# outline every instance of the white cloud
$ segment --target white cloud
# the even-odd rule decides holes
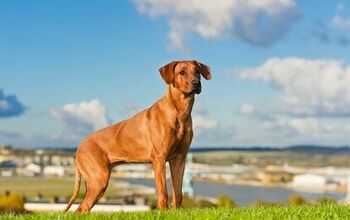
[[[207,109],[204,104],[198,101],[196,101],[195,105],[193,107],[192,115],[196,115],[205,116],[209,114],[207,113],[209,113]]]
[[[194,135],[192,143],[192,146],[217,146],[230,145],[234,140],[237,136],[235,128],[231,126],[225,126],[216,118],[211,116],[206,106],[202,103],[197,101],[194,106],[192,113],[192,117],[193,125]]]
[[[254,105],[248,104],[246,103],[242,105],[239,110],[239,113],[243,115],[248,115],[254,113],[255,107]]]
[[[215,145],[216,146],[226,144],[231,142],[235,135],[234,129],[230,128],[223,128],[219,122],[215,119],[210,118],[208,117],[198,116],[194,116],[193,119],[193,123],[194,135],[193,142],[192,146],[211,146]]]
[[[231,144],[235,137],[237,136],[234,127],[223,127],[219,121],[206,115],[202,115],[194,114],[192,118],[193,118],[193,125],[194,133],[193,146],[214,146]]]
[[[54,138],[61,137],[67,139],[74,140],[78,140],[92,133],[93,132],[109,125],[109,120],[105,106],[97,99],[93,99],[90,101],[78,103],[65,104],[62,108],[56,109],[51,109],[49,112],[50,116],[59,121],[63,124],[63,130],[56,134]]]
[[[325,144],[336,145],[348,143],[350,141],[349,137],[350,125],[349,121],[319,118],[286,118],[276,117],[278,118],[268,121],[264,121],[263,124],[264,131],[267,135],[268,139],[273,140],[278,140],[290,144],[302,144],[309,143],[325,145]]]
[[[280,118],[270,121],[266,121],[263,123],[263,127],[279,133],[277,134],[294,135],[303,136],[311,138],[316,138],[321,137],[325,134],[324,133],[332,131],[334,127],[335,126],[330,123],[325,123],[316,118],[295,118],[289,119],[284,118]]]
[[[311,60],[295,57],[285,58],[286,59],[274,58],[270,59],[260,66],[255,68],[242,69],[237,71],[243,79],[262,81],[276,88],[282,94],[273,108],[268,110],[280,114],[285,114],[297,116],[324,116],[328,117],[341,116],[350,116],[350,66],[345,66],[341,61],[333,60]],[[272,108],[266,105],[265,108]],[[270,105],[274,105],[271,101]]]
[[[347,18],[337,15],[335,16],[334,16],[331,22],[331,25],[336,28],[342,30],[349,30],[350,28],[350,18]]]
[[[196,116],[194,117],[193,118],[193,125],[194,129],[199,129],[197,130],[204,129],[214,129],[218,128],[219,124],[217,120],[212,119],[208,118],[205,118],[201,116]]]
[[[277,93],[277,99],[275,95],[263,103],[252,103],[247,106],[241,105],[240,112],[249,112],[249,105],[258,106],[251,114],[245,114],[255,116],[260,121],[262,126],[261,135],[265,141],[277,141],[281,143],[294,144],[312,143],[319,144],[343,144],[349,142],[350,114],[350,71],[350,66],[338,60],[314,60],[295,57],[282,58],[273,58],[269,59],[261,65],[256,67],[235,70],[241,79],[258,81],[271,86]]]
[[[185,42],[187,35],[191,34],[195,34],[205,39],[215,39],[229,37],[237,38],[256,45],[267,45],[272,43],[279,39],[298,18],[299,14],[295,0],[222,0],[212,1],[192,0],[179,0],[175,1],[169,0],[132,0],[140,12],[149,16],[154,19],[160,17],[166,18],[170,29],[168,36],[171,44],[171,49],[186,51],[187,49]]]

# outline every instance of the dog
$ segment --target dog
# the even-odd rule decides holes
[[[157,203],[159,209],[167,209],[166,165],[166,162],[169,162],[171,174],[172,188],[172,207],[177,208],[181,206],[182,200],[182,185],[185,166],[185,160],[193,137],[193,133],[191,113],[195,99],[195,94],[201,94],[201,76],[207,80],[211,80],[211,73],[210,68],[206,65],[196,61],[174,61],[158,69],[160,74],[167,85],[167,89],[165,95],[149,108],[128,119],[98,131],[86,138],[80,143],[76,152],[75,165],[75,176],[74,191],[65,210],[68,211],[78,195],[80,186],[81,176],[85,179],[86,191],[85,197],[75,213],[82,213],[89,212],[105,192],[109,181],[111,170],[114,166],[124,163],[152,163],[155,175],[155,183],[158,200]]]

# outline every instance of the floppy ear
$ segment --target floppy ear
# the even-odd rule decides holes
[[[201,75],[207,80],[210,80],[211,78],[211,74],[210,67],[197,61],[193,61],[199,66]]]
[[[174,79],[174,71],[175,67],[178,62],[176,61],[172,61],[172,62],[160,68],[159,71],[164,81],[168,84],[172,83]]]

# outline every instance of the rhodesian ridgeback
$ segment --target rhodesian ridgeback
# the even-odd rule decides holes
[[[155,182],[158,199],[157,205],[161,209],[167,209],[166,162],[169,162],[171,174],[172,190],[172,207],[176,208],[180,207],[182,200],[182,184],[185,165],[185,160],[193,137],[193,133],[191,113],[195,98],[195,94],[200,94],[201,90],[201,75],[207,80],[211,79],[211,73],[209,67],[197,61],[174,61],[158,69],[167,86],[166,94],[149,108],[128,119],[98,131],[83,140],[77,149],[75,163],[75,176],[74,191],[65,211],[68,211],[70,207],[75,200],[79,192],[81,176],[85,179],[86,191],[85,197],[76,212],[83,213],[90,211],[92,208],[102,196],[106,189],[109,181],[111,170],[114,166],[123,163],[152,163],[155,175]]]

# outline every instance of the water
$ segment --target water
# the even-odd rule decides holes
[[[194,196],[200,196],[211,197],[216,198],[221,195],[225,195],[228,196],[241,206],[251,206],[256,200],[260,199],[265,201],[276,202],[285,202],[290,196],[294,194],[298,194],[308,199],[316,199],[320,197],[330,197],[339,200],[345,197],[345,193],[329,192],[320,193],[310,192],[297,191],[280,187],[264,187],[254,186],[234,185],[230,185],[215,183],[204,183],[194,182],[193,186],[194,188]],[[131,184],[145,185],[147,186],[154,187],[154,180],[148,179],[124,179],[122,180],[128,182]],[[170,192],[170,183],[168,180],[168,192]]]

